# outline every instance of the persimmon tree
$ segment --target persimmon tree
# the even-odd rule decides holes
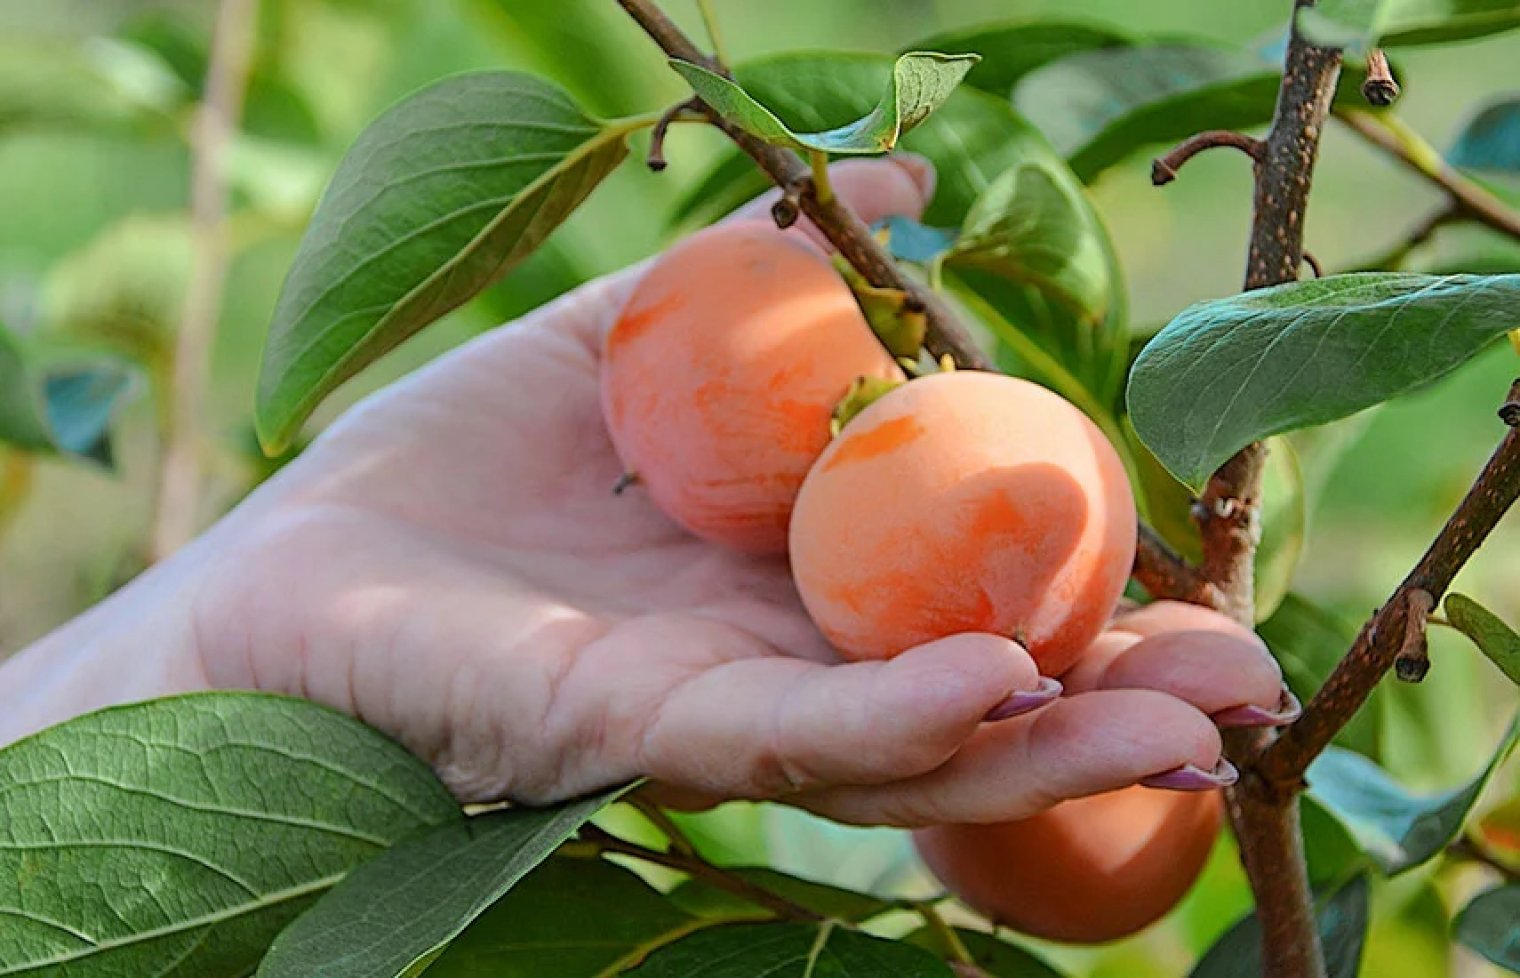
[[[398,102],[370,125],[334,173],[289,273],[266,344],[255,418],[266,451],[289,450],[317,406],[343,383],[519,266],[620,165],[665,169],[672,126],[712,126],[734,145],[691,189],[678,218],[704,223],[771,186],[779,226],[807,217],[839,252],[842,272],[889,348],[966,370],[1005,371],[1046,386],[1089,415],[1126,463],[1141,515],[1133,596],[1205,604],[1264,634],[1305,706],[1290,725],[1226,733],[1227,752],[1242,776],[1227,792],[1230,823],[1256,906],[1201,957],[1191,974],[1295,978],[1356,975],[1368,928],[1370,878],[1396,876],[1441,859],[1489,866],[1501,878],[1454,914],[1455,939],[1520,973],[1520,856],[1512,798],[1484,826],[1469,819],[1520,734],[1513,722],[1475,779],[1436,796],[1409,792],[1368,757],[1357,715],[1386,679],[1419,683],[1429,668],[1427,629],[1457,628],[1510,679],[1520,682],[1520,635],[1452,583],[1520,495],[1520,383],[1492,394],[1494,451],[1423,556],[1358,631],[1347,634],[1288,585],[1301,548],[1305,487],[1288,434],[1334,422],[1435,382],[1520,329],[1520,275],[1403,271],[1417,245],[1457,223],[1520,240],[1512,177],[1520,173],[1520,101],[1489,99],[1444,157],[1396,116],[1398,51],[1520,28],[1520,4],[1501,0],[1296,0],[1276,41],[1252,50],[1134,36],[1059,20],[1001,23],[934,36],[892,54],[794,53],[730,64],[706,4],[712,51],[701,47],[649,0],[617,0],[651,45],[692,90],[680,103],[612,121],[595,118],[551,80],[510,71],[448,77]],[[348,976],[581,975],[1053,976],[1062,972],[1016,936],[976,928],[937,900],[895,900],[716,858],[688,823],[623,788],[552,808],[461,809],[423,763],[363,724],[307,702],[256,694],[208,693],[119,707],[66,722],[0,751],[0,974]],[[1243,290],[1185,308],[1143,344],[1132,341],[1121,266],[1084,184],[1137,151],[1174,143],[1152,169],[1157,187],[1185,178],[1197,153],[1231,149],[1254,174]],[[19,339],[0,331],[0,516],[39,452],[109,459],[109,423],[128,376],[113,362],[33,364]],[[1363,264],[1305,250],[1321,134],[1339,124],[1439,187],[1444,201],[1396,249]],[[940,187],[922,220],[865,225],[829,188],[828,160],[901,148],[930,157]],[[205,356],[203,322],[181,334],[182,369]],[[213,245],[220,188],[205,187],[202,207]],[[209,145],[229,117],[203,120]],[[240,98],[235,78],[206,95]],[[204,308],[221,273],[213,254]]]

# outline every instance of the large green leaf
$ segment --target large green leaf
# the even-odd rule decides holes
[[[1317,921],[1325,956],[1327,978],[1357,978],[1370,915],[1369,882],[1366,874],[1359,874],[1322,900],[1317,900]],[[1190,978],[1260,978],[1261,926],[1253,911],[1217,941],[1205,954],[1190,974]]]
[[[449,824],[406,840],[359,869],[281,933],[257,972],[262,978],[410,978],[594,815],[627,789],[620,789],[546,809],[510,809]]]
[[[1361,53],[1375,47],[1440,43],[1484,36],[1520,27],[1520,3],[1515,0],[1319,0],[1317,6],[1299,11],[1298,23],[1305,36],[1324,46],[1348,48]]]
[[[1037,288],[1074,312],[1082,325],[1091,327],[1105,320],[1112,296],[1109,257],[1104,234],[1081,188],[1068,169],[1037,160],[1013,166],[997,177],[970,208],[960,237],[946,257],[948,264],[980,267]]]
[[[559,88],[528,75],[509,71],[457,75],[420,91],[388,110],[362,134],[339,166],[312,219],[276,308],[261,372],[256,417],[261,438],[271,451],[284,447],[324,396],[414,333],[474,296],[529,255],[627,154],[625,138],[633,123],[605,124],[589,119]]]
[[[1373,762],[1358,754],[1332,747],[1315,760],[1308,770],[1309,795],[1342,823],[1383,874],[1396,875],[1434,858],[1460,833],[1462,825],[1489,781],[1520,739],[1520,720],[1512,724],[1481,774],[1458,789],[1431,796],[1413,796]]]
[[[1455,166],[1468,169],[1520,175],[1520,96],[1510,96],[1492,102],[1479,111],[1462,129],[1447,155],[1448,161]]]
[[[248,975],[280,928],[356,866],[416,829],[459,819],[459,808],[423,763],[383,736],[346,716],[306,701],[248,693],[205,693],[109,709],[58,725],[0,751],[0,952],[0,976]]]
[[[1461,910],[1453,922],[1454,932],[1457,940],[1481,954],[1488,960],[1513,972],[1520,973],[1520,884],[1512,884],[1482,893]]]
[[[549,858],[469,926],[425,972],[428,978],[549,978],[600,975],[686,933],[703,924],[630,871],[601,859]]]
[[[1043,65],[1082,51],[1132,44],[1131,38],[1107,26],[1049,20],[1016,20],[983,24],[939,33],[913,44],[913,50],[968,51],[981,55],[982,59],[966,76],[965,83],[1001,98],[1008,98],[1021,78]]]
[[[728,871],[770,892],[778,894],[821,915],[854,923],[866,920],[892,908],[893,904],[872,895],[800,878],[767,867],[734,868]],[[742,916],[769,915],[769,911],[740,897],[698,879],[690,879],[670,892],[670,899],[685,910],[703,916]]]
[[[1082,52],[1041,67],[1024,78],[1015,91],[1015,105],[1068,159],[1078,176],[1087,181],[1140,147],[1178,140],[1209,128],[1246,128],[1270,121],[1275,104],[1279,70],[1251,51],[1181,44],[1152,44],[1141,46],[1104,48]]]
[[[1447,617],[1451,624],[1462,632],[1513,682],[1520,686],[1520,636],[1501,619],[1472,599],[1462,594],[1454,593],[1446,597],[1444,604]]]
[[[626,973],[634,978],[757,978],[954,978],[946,963],[914,946],[870,936],[832,924],[776,923],[772,924],[736,924],[705,929],[654,953],[640,966]]]
[[[1520,322],[1515,311],[1520,301],[1520,275],[1435,277],[1409,274],[1361,273],[1293,283],[1197,304],[1182,312],[1148,344],[1136,361],[1128,385],[1128,403],[1137,432],[1162,463],[1185,484],[1200,490],[1213,470],[1246,444],[1267,436],[1340,418],[1430,383],[1452,371]]]
[[[885,91],[869,113],[838,127],[812,132],[794,131],[742,84],[696,64],[674,59],[669,63],[715,111],[750,134],[772,144],[806,152],[840,155],[877,155],[894,149],[902,135],[919,125],[945,102],[979,57],[975,55],[950,55],[931,52],[911,52],[896,59]]]
[[[953,929],[956,937],[971,956],[976,966],[989,978],[1062,978],[1062,974],[1049,964],[1024,949],[982,931],[958,927]],[[906,942],[935,952],[944,953],[943,937],[933,928],[925,927],[911,933],[904,938]]]

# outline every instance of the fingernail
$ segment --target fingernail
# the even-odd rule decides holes
[[[937,181],[937,173],[933,164],[928,158],[912,152],[896,151],[888,157],[891,162],[906,171],[920,189],[925,201],[933,197]]]
[[[1191,792],[1206,791],[1226,787],[1235,783],[1239,778],[1238,770],[1226,759],[1221,757],[1211,772],[1194,765],[1188,764],[1142,779],[1139,783],[1147,787]]]
[[[1276,710],[1271,710],[1252,704],[1248,704],[1232,707],[1213,714],[1212,718],[1216,726],[1224,728],[1251,727],[1277,727],[1292,723],[1302,714],[1302,705],[1296,696],[1285,687],[1281,694],[1279,704]]]
[[[1041,676],[1035,689],[1027,691],[1015,691],[986,714],[983,722],[996,722],[1027,713],[1047,705],[1059,698],[1064,688],[1058,680]]]

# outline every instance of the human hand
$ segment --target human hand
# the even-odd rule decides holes
[[[846,821],[901,824],[1014,819],[1066,798],[1114,788],[1189,765],[1207,771],[1219,761],[1219,736],[1207,713],[1238,704],[1277,705],[1281,679],[1266,652],[1248,640],[1211,640],[1218,667],[1186,683],[1166,655],[1107,670],[1057,700],[1021,647],[998,635],[962,634],[914,649],[891,661],[839,665],[802,611],[784,561],[737,554],[690,537],[636,492],[612,495],[621,469],[602,426],[597,377],[600,343],[639,274],[632,270],[599,281],[473,342],[357,406],[196,546],[151,572],[185,623],[166,632],[188,646],[179,675],[185,687],[254,688],[308,697],[346,711],[391,734],[430,763],[462,800],[554,801],[644,775],[655,779],[672,799],[779,798]],[[915,161],[846,164],[837,169],[837,190],[865,219],[920,212],[933,178]],[[1189,772],[1172,780],[1205,788],[1208,780]]]

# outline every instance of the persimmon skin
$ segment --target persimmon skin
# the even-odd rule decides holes
[[[698,232],[664,253],[646,272],[606,338],[600,384],[604,416],[617,454],[664,512],[697,536],[751,553],[784,553],[792,504],[809,467],[829,443],[831,412],[854,380],[863,376],[902,379],[902,372],[871,331],[849,289],[822,252],[802,238],[762,221],[723,224]]]
[[[1043,387],[1014,378],[984,372],[951,372],[913,380],[864,409],[818,459],[799,494],[791,525],[790,548],[794,578],[806,608],[826,638],[848,659],[879,659],[948,635],[975,630],[1006,635],[1023,643],[1046,675],[1061,675],[1099,634],[1115,609],[1131,570],[1136,540],[1136,514],[1124,466],[1098,428],[1073,406]]]
[[[1169,912],[1191,888],[1207,861],[1223,821],[1223,797],[1219,790],[1196,794],[1132,787],[1063,803],[1043,813],[1018,821],[984,825],[943,825],[915,831],[916,848],[935,876],[965,903],[993,921],[1032,936],[1066,943],[1094,944],[1116,940],[1142,930]]]

